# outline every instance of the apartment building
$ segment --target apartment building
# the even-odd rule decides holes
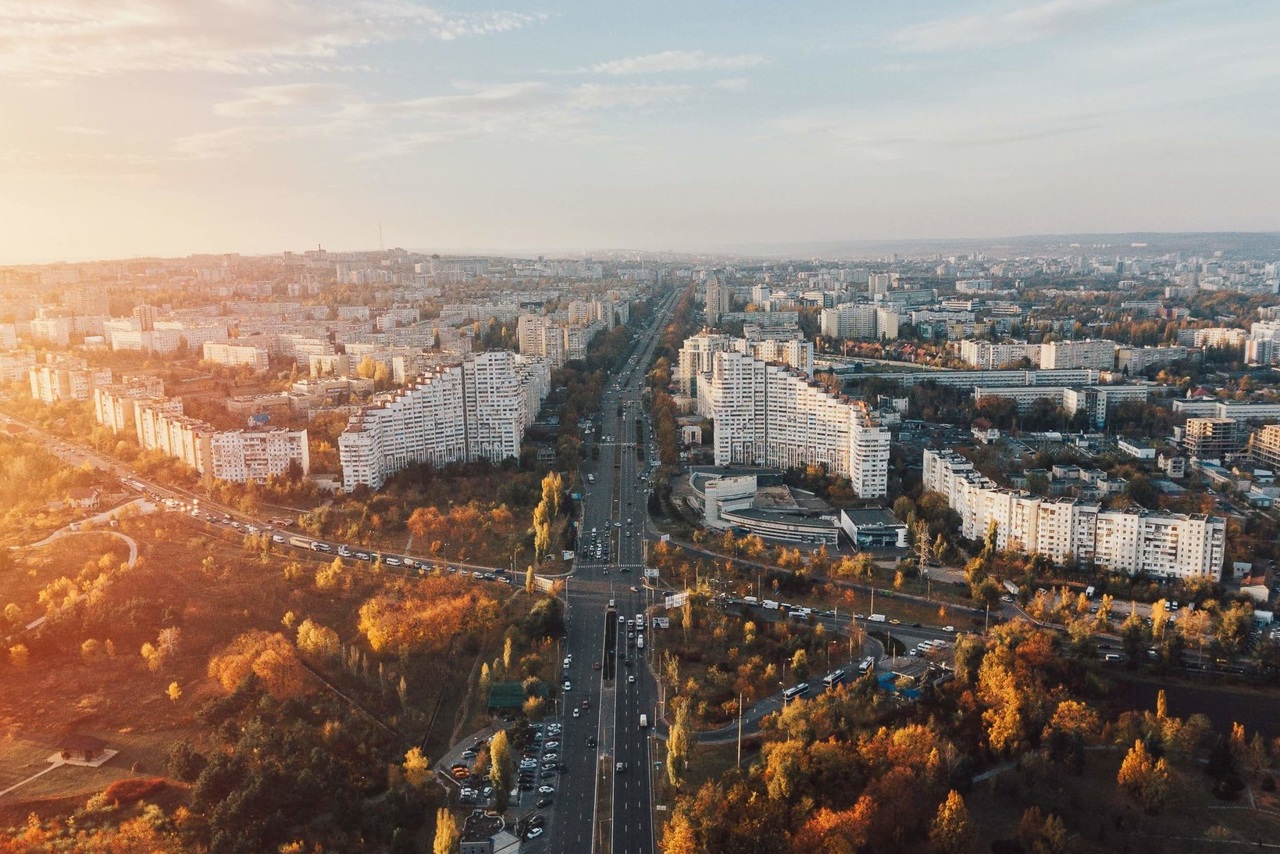
[[[125,376],[119,383],[94,387],[93,394],[95,421],[117,433],[134,431],[136,422],[136,411],[139,403],[151,403],[163,398],[163,383],[159,378]],[[181,399],[175,399],[176,411],[179,415],[182,410]]]
[[[676,382],[682,394],[690,396],[697,394],[697,384],[700,379],[711,375],[713,354],[730,350],[734,339],[731,336],[704,330],[684,340],[678,356],[675,375]]]
[[[1025,358],[1034,366],[1039,366],[1041,358],[1041,345],[1022,342],[1013,342],[997,343],[968,339],[960,342],[960,357],[964,362],[979,368],[991,370],[1018,363]]]
[[[48,365],[34,365],[28,370],[32,398],[50,404],[64,400],[87,400],[91,398],[95,387],[112,385],[112,374],[110,368],[87,368],[82,366]]]
[[[0,353],[0,383],[30,382],[30,373],[35,366],[35,353],[28,351],[11,351]]]
[[[1117,349],[1116,358],[1116,369],[1122,372],[1127,372],[1131,374],[1138,373],[1151,366],[1165,364],[1187,358],[1190,353],[1186,347],[1178,345],[1173,346],[1143,347],[1122,346]]]
[[[306,475],[310,472],[308,437],[307,430],[266,429],[225,431],[214,433],[210,440],[212,478],[237,482],[265,482],[269,477],[285,475],[295,463],[299,474]]]
[[[1119,403],[1126,401],[1144,401],[1148,399],[1151,389],[1147,386],[1133,385],[1113,385],[1109,386],[1060,387],[1046,386],[976,387],[974,393],[975,402],[993,398],[1013,400],[1020,414],[1026,414],[1037,401],[1049,400],[1070,413],[1086,411],[1092,424],[1100,428],[1105,426],[1109,410]]]
[[[732,307],[732,290],[726,285],[722,284],[717,277],[711,276],[707,281],[705,288],[705,315],[707,325],[713,327],[718,324],[722,316],[730,311]]]
[[[1200,348],[1213,347],[1234,349],[1243,347],[1248,333],[1244,329],[1231,327],[1212,327],[1198,329],[1182,330],[1179,335],[1179,344]]]
[[[1081,341],[1062,341],[1052,342],[1042,345],[1041,350],[1040,366],[1045,369],[1081,369],[1112,370],[1115,365],[1117,345],[1114,341],[1089,339]]]
[[[811,376],[813,372],[815,351],[813,342],[798,339],[782,340],[771,338],[753,340],[741,339],[735,341],[735,349],[741,349],[756,358],[766,362],[775,362],[787,365],[799,373]]]
[[[872,303],[847,303],[822,310],[820,317],[820,328],[823,335],[830,338],[853,339],[896,339],[899,333],[900,315],[890,308]]]
[[[1225,556],[1225,519],[1197,514],[1164,514],[1147,511],[1102,511],[1097,504],[1063,498],[1046,498],[1000,488],[973,468],[972,463],[952,450],[926,450],[924,454],[923,488],[943,494],[962,519],[962,536],[975,540],[986,535],[991,523],[996,523],[997,548],[1042,553],[1059,563],[1070,557],[1092,562],[1113,571],[1173,578],[1204,577],[1219,579]]]
[[[269,355],[265,349],[250,344],[237,344],[233,342],[220,342],[210,341],[203,344],[203,358],[212,363],[236,367],[245,366],[249,367],[256,371],[266,371],[269,367]]]
[[[850,402],[834,395],[787,366],[763,361],[745,352],[723,351],[713,353],[711,374],[699,388],[700,411],[715,421],[715,457],[717,465],[746,464],[788,468],[822,463],[830,472],[850,478],[854,490],[860,497],[878,497],[886,494],[890,435],[861,402]]]
[[[353,416],[338,442],[346,492],[363,485],[377,490],[391,474],[417,462],[437,466],[484,457],[496,461],[519,456],[521,439],[549,388],[549,369],[544,362],[527,359],[507,351],[471,354],[460,364],[441,367],[421,377],[409,388],[382,396]]]

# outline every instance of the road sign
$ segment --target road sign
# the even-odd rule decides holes
[[[655,568],[647,568],[643,571],[646,578],[659,578],[659,570]]]
[[[670,622],[668,617],[655,617],[653,620],[653,626],[656,628],[668,629]]]
[[[689,595],[688,591],[676,594],[665,597],[664,605],[668,609],[678,608],[683,606],[688,601]]]

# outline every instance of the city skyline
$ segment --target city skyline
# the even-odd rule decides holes
[[[390,1],[181,5],[153,0],[105,10],[79,0],[0,7],[0,107],[12,120],[0,132],[0,264],[203,252],[395,246],[438,251],[714,250],[766,242],[971,237],[1092,231],[1273,231],[1280,227],[1272,205],[1280,178],[1272,163],[1278,125],[1272,92],[1280,70],[1266,36],[1280,33],[1280,9],[1260,2],[1089,0],[915,4],[908,10],[874,3],[688,8],[672,3],[603,12],[579,2],[504,2],[476,9]]]

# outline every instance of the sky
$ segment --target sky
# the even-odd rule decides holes
[[[607,249],[710,250],[789,241],[979,237],[1072,232],[1280,230],[1280,3],[1270,0],[796,0],[786,2],[513,0],[443,3],[391,0],[0,0],[0,264],[197,253],[402,247],[415,250],[573,253]]]

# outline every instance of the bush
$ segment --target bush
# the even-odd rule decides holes
[[[164,790],[169,785],[164,778],[132,778],[117,781],[110,784],[103,794],[106,801],[120,805],[127,805],[153,796]]]

